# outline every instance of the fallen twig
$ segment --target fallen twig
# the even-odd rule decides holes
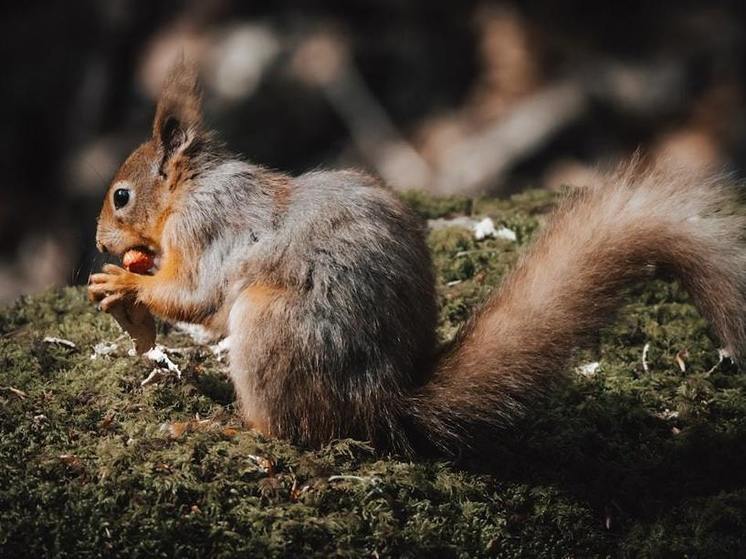
[[[722,363],[726,358],[730,358],[730,355],[727,350],[720,348],[722,349],[718,349],[718,361],[713,367],[706,371],[705,375],[709,375],[715,371]]]
[[[52,345],[57,345],[62,346],[69,349],[77,349],[76,344],[69,340],[61,338],[48,336],[43,339],[43,342]]]
[[[19,389],[9,386],[0,386],[0,391],[2,391],[9,392],[17,397],[22,400],[27,398],[28,396],[25,392]]]
[[[643,348],[642,357],[642,366],[645,373],[649,373],[649,368],[647,360],[647,357],[650,346],[650,343],[646,343]]]

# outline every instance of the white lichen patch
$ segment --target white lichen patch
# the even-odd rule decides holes
[[[591,362],[578,366],[576,369],[577,374],[588,378],[594,376],[598,370],[600,366],[600,362]]]

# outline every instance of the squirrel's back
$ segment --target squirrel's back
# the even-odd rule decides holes
[[[375,441],[381,447],[406,447],[401,423],[407,395],[420,386],[431,369],[435,351],[436,303],[432,267],[422,222],[394,194],[368,175],[350,171],[310,173],[291,180],[282,193],[282,213],[277,217],[275,229],[258,242],[244,271],[246,280],[252,284],[282,286],[283,296],[254,332],[246,333],[263,352],[238,357],[263,379],[262,399],[266,401],[269,431],[316,446],[333,438],[351,436]]]
[[[474,441],[477,434],[509,426],[568,364],[571,355],[612,319],[624,289],[657,269],[666,269],[680,281],[733,357],[741,360],[746,352],[746,219],[734,210],[735,190],[723,177],[704,177],[645,168],[636,163],[566,197],[514,269],[443,352],[435,347],[436,303],[433,275],[422,224],[395,195],[362,172],[316,172],[295,178],[240,161],[224,151],[203,126],[195,72],[175,67],[157,107],[151,139],[136,150],[121,167],[105,198],[97,229],[97,246],[119,256],[136,249],[148,251],[157,269],[153,275],[139,275],[112,265],[91,277],[90,295],[106,309],[132,300],[165,319],[198,322],[230,335],[230,371],[244,418],[265,433],[315,447],[340,436],[372,440],[377,447],[409,450],[414,442],[449,450]]]

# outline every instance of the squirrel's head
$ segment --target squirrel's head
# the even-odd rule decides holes
[[[132,247],[158,255],[161,249],[161,236],[164,227],[196,173],[196,161],[205,149],[208,137],[202,126],[201,99],[195,69],[180,61],[172,69],[166,81],[158,103],[153,125],[152,137],[133,152],[119,169],[108,189],[98,221],[96,240],[98,250],[120,256]]]

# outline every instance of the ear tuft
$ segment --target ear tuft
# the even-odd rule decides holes
[[[194,64],[188,63],[181,56],[172,67],[164,84],[158,103],[153,126],[153,136],[161,145],[164,151],[164,162],[178,151],[183,151],[201,131],[202,122],[201,95],[197,77],[197,70]]]
[[[168,157],[172,155],[178,148],[187,142],[187,133],[182,124],[175,116],[168,116],[162,126],[160,132],[160,141],[164,150],[164,154]]]

